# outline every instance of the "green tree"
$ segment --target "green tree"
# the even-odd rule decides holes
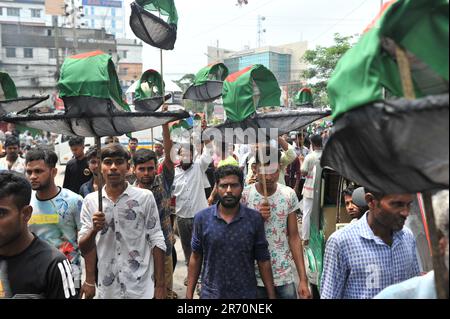
[[[193,74],[185,74],[183,77],[176,81],[174,81],[182,90],[184,92],[193,84],[195,79],[195,75]]]
[[[334,36],[334,45],[327,47],[318,46],[313,50],[307,50],[303,58],[303,62],[307,62],[308,68],[300,75],[307,80],[307,87],[312,89],[314,100],[314,105],[317,107],[321,107],[328,106],[327,84],[340,58],[353,46],[356,36],[342,36],[337,33]]]

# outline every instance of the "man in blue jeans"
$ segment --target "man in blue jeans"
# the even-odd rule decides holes
[[[257,295],[257,284],[255,272],[255,259],[258,265],[268,298],[274,298],[275,296],[268,244],[265,238],[263,220],[259,212],[240,204],[240,200],[243,189],[243,172],[236,166],[223,166],[216,171],[216,186],[218,191],[219,203],[197,213],[194,218],[194,228],[192,240],[192,253],[190,258],[188,274],[188,285],[186,295],[186,299],[192,299],[199,275],[202,270],[202,287],[200,295],[200,299],[255,299]]]

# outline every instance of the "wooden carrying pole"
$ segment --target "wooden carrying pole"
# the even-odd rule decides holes
[[[103,208],[102,201],[103,178],[101,168],[101,137],[95,137],[95,142],[97,150],[98,171],[98,211],[102,213]]]
[[[423,195],[426,219],[429,232],[432,250],[432,257],[434,272],[437,297],[440,299],[449,299],[449,286],[448,288],[446,277],[448,277],[448,273],[443,256],[440,255],[438,232],[435,222],[434,211],[432,205],[432,196],[431,192],[425,192]],[[405,50],[396,44],[396,56],[404,94],[405,98],[412,100],[416,98],[412,79],[409,59]]]

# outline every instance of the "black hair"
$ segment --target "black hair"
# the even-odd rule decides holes
[[[281,158],[281,151],[277,149],[270,146],[263,146],[262,149],[262,158],[260,158],[261,152],[258,148],[255,158],[255,162],[260,165],[261,164],[267,165],[268,164],[272,164],[274,163],[270,163],[271,158],[271,154],[277,154],[277,162],[279,165]]]
[[[71,147],[76,146],[80,146],[78,145],[84,146],[85,140],[85,139],[86,138],[77,136],[75,137],[71,137],[69,141],[69,146]]]
[[[216,182],[217,186],[219,184],[220,180],[221,179],[228,176],[233,175],[238,177],[239,182],[243,187],[244,185],[244,178],[242,170],[239,167],[231,165],[220,166],[215,172],[214,175]]]
[[[39,147],[37,148],[33,148],[28,151],[25,158],[25,163],[27,164],[30,162],[34,161],[43,160],[47,166],[51,168],[55,168],[58,161],[58,158],[55,152],[47,148],[43,147]]]
[[[322,147],[323,143],[322,141],[322,137],[320,135],[316,134],[310,137],[311,144],[314,146],[318,147]]]
[[[343,190],[342,194],[344,195],[342,196],[352,196],[353,193],[355,189],[355,186],[352,184],[350,184],[347,188]]]
[[[85,155],[85,156],[87,159],[88,160],[93,159],[91,158],[96,158],[97,156],[97,147],[95,146],[91,146],[87,151]]]
[[[129,142],[134,141],[134,142],[139,143],[138,139],[134,137],[133,137],[129,139]]]
[[[22,208],[30,203],[32,190],[31,185],[27,179],[21,174],[15,172],[9,171],[0,171],[0,199],[2,199],[9,196],[13,196],[15,205],[18,209],[22,209]]]
[[[365,193],[368,194],[366,193],[370,193],[376,198],[374,199],[381,200],[384,196],[388,195],[386,194],[381,192],[373,191],[369,189],[365,188]]]
[[[141,150],[137,150],[133,157],[133,165],[136,166],[153,160],[156,165],[158,164],[157,156],[155,152],[151,150],[145,149],[139,149]]]
[[[6,137],[4,145],[5,148],[11,146],[16,146],[20,147],[20,141],[16,136],[12,135]]]
[[[307,148],[309,149],[311,145],[310,139],[309,136],[305,136],[303,141],[303,145]]]
[[[119,143],[110,143],[105,146],[105,147],[101,149],[101,160],[103,161],[105,158],[110,157],[120,157],[125,159],[128,161],[130,158],[130,153]]]

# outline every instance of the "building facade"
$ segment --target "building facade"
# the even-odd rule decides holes
[[[236,72],[246,67],[256,64],[262,64],[272,71],[280,84],[284,85],[294,81],[299,81],[301,77],[301,72],[306,69],[306,65],[302,62],[302,58],[307,49],[307,42],[299,42],[280,46],[269,46],[256,49],[248,49],[241,51],[233,51],[212,47],[208,47],[208,64],[218,61],[224,63],[229,69],[230,73]]]
[[[0,0],[0,21],[3,23],[19,24],[34,25],[45,25],[45,0]]]
[[[116,41],[113,35],[107,34],[104,30],[82,29],[76,29],[76,39],[72,28],[58,28],[43,26],[8,24],[0,23],[0,69],[10,74],[16,85],[19,95],[24,96],[50,94],[54,98],[49,102],[54,105],[56,94],[56,84],[59,77],[57,61],[61,66],[65,57],[73,54],[76,45],[76,53],[80,53],[98,50],[111,54],[113,61],[117,63],[117,56]],[[54,35],[56,31],[58,36]]]
[[[139,40],[133,39],[117,39],[118,68],[118,74],[120,82],[123,92],[124,92],[135,82],[140,79],[142,72],[143,74],[142,53],[142,49],[143,45]]]
[[[126,4],[124,0],[82,0],[82,4],[84,12],[84,16],[82,20],[85,26],[94,29],[99,29],[104,28],[107,33],[115,35],[118,38],[126,38],[126,15],[125,6]]]

